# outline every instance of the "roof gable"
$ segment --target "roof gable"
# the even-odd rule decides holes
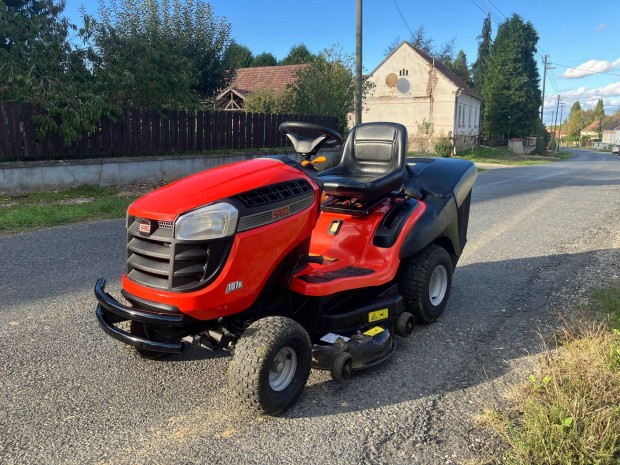
[[[415,47],[405,40],[394,51],[383,60],[379,64],[369,75],[373,75],[390,57],[396,53],[403,47],[408,47],[416,53],[431,66],[441,73],[444,77],[459,89],[469,95],[482,101],[483,99],[481,95],[469,86],[453,72],[446,67],[442,62],[432,57],[425,52]]]
[[[237,69],[235,77],[230,86],[232,88],[243,94],[251,93],[259,89],[268,88],[272,88],[275,92],[280,92],[286,89],[287,85],[292,84],[296,81],[299,71],[307,67],[307,64],[299,64],[295,65],[269,66],[264,67],[244,68]]]

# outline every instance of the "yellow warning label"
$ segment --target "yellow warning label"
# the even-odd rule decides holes
[[[363,334],[372,337],[384,331],[384,329],[378,326],[376,326],[364,332]]]
[[[388,317],[388,309],[386,308],[375,311],[369,313],[369,322],[373,322],[385,319],[389,318]]]

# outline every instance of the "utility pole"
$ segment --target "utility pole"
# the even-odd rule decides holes
[[[356,0],[356,62],[355,85],[355,125],[361,124],[362,120],[362,0]]]
[[[539,139],[540,144],[539,147],[539,154],[543,155],[544,151],[544,124],[543,120],[544,112],[545,92],[546,82],[546,75],[547,71],[548,55],[544,55],[544,68],[543,81],[542,98],[540,118]]]
[[[553,138],[556,145],[557,146],[556,134],[556,130],[558,114],[559,106],[561,97],[558,93],[557,98],[557,104],[555,114],[555,119],[553,133]]]
[[[564,103],[561,103],[560,108],[560,118],[558,134],[558,143],[556,147],[556,151],[559,152],[559,148],[561,141],[561,129],[562,119],[563,109],[565,105]]]

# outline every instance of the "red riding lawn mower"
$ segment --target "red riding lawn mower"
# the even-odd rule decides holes
[[[355,126],[348,135],[339,164],[319,173],[314,165],[324,157],[316,157],[319,148],[342,145],[342,137],[331,129],[309,123],[287,122],[280,126],[302,158],[301,164],[283,156],[265,157],[218,167],[186,178],[149,193],[133,203],[127,211],[127,268],[122,280],[122,294],[129,305],[122,304],[106,292],[103,278],[96,283],[97,317],[105,333],[134,348],[142,357],[153,358],[183,351],[184,340],[210,348],[233,351],[227,375],[229,385],[247,405],[263,413],[275,415],[289,407],[302,392],[311,368],[330,370],[334,381],[346,379],[354,372],[382,362],[392,355],[395,345],[394,335],[408,337],[415,323],[431,323],[439,317],[448,301],[453,271],[465,245],[472,187],[478,173],[471,162],[453,159],[407,158],[407,128],[397,123],[368,123]]]

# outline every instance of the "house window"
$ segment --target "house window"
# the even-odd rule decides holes
[[[408,70],[404,69],[400,69],[402,70],[399,70],[399,76],[408,76]]]
[[[461,127],[461,117],[462,107],[463,106],[459,105],[458,110],[458,115],[457,119],[458,127]]]
[[[471,127],[472,113],[472,108],[470,105],[468,115],[468,127]]]

